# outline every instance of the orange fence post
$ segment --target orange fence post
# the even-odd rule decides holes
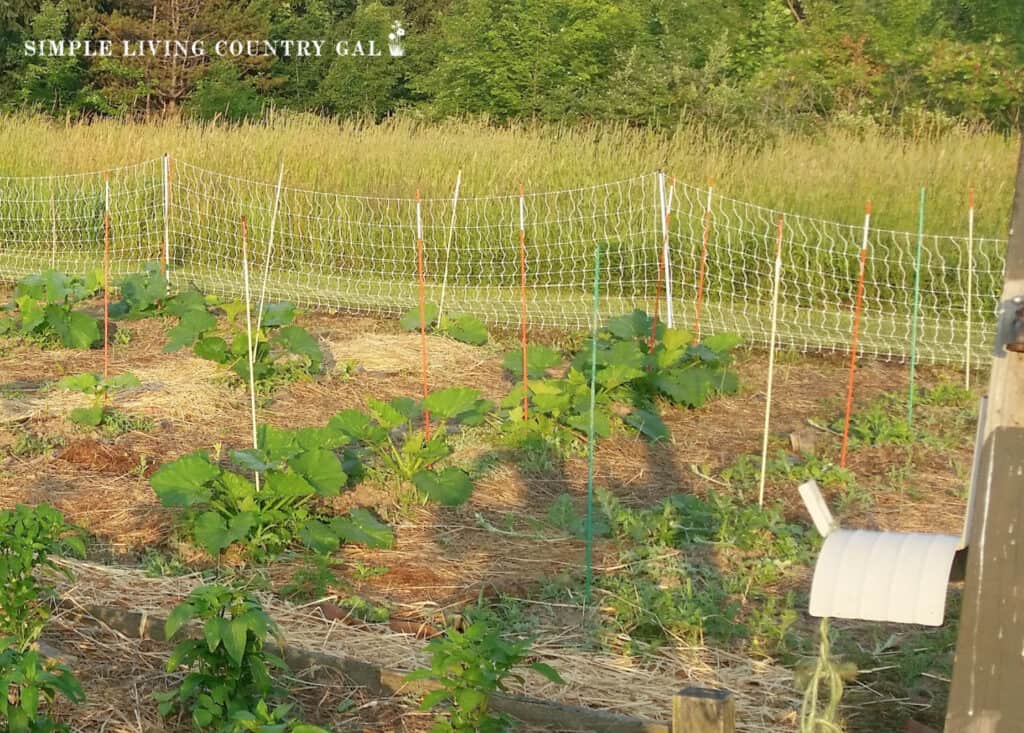
[[[700,329],[706,267],[708,252],[711,217],[711,207],[713,188],[713,179],[709,179],[707,203],[704,215],[701,256],[699,265],[698,284],[695,312],[695,343],[700,343]]]
[[[848,385],[845,409],[844,425],[840,458],[840,467],[845,467],[847,455],[849,431],[852,412],[859,328],[863,296],[871,212],[871,204],[870,199],[866,205],[865,219],[862,243],[859,256],[859,271],[857,292],[855,304]]]

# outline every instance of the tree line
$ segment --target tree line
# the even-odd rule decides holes
[[[0,12],[0,106],[9,110],[30,109],[57,117],[110,116],[144,118],[187,115],[205,119],[242,120],[280,109],[379,119],[403,111],[425,117],[480,116],[499,122],[511,120],[574,121],[611,120],[638,125],[671,127],[683,120],[731,128],[804,128],[831,121],[847,125],[893,124],[916,129],[968,125],[1009,132],[1019,126],[1024,96],[1024,2],[1007,0],[718,0],[709,3],[672,0],[392,0],[6,0]],[[52,55],[27,52],[44,39],[110,41],[113,48],[153,39],[214,43],[218,40],[321,39],[325,50],[320,56],[288,54],[222,54]],[[399,26],[404,55],[392,57],[386,44]]]

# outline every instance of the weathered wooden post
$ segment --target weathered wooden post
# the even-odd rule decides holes
[[[945,733],[1024,733],[1024,352],[1024,335],[1021,310],[1024,303],[1024,144],[1021,146],[1007,250],[1004,288],[1002,293],[989,386],[987,417],[982,440],[977,446],[981,458],[971,501],[971,530],[961,616]]]
[[[672,733],[735,733],[735,705],[733,696],[728,690],[696,687],[687,687],[673,697],[672,722]]]

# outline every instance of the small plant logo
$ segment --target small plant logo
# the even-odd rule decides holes
[[[404,57],[405,51],[403,44],[403,39],[406,33],[400,21],[394,21],[392,25],[392,30],[388,36],[388,44],[391,57]]]

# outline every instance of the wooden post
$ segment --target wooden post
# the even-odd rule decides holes
[[[983,436],[975,451],[981,451],[977,483],[972,488],[971,523],[965,585],[945,732],[950,733],[1020,733],[1024,728],[1024,696],[1021,692],[1024,675],[1024,538],[1019,537],[1024,524],[1024,355],[1006,347],[1014,342],[1019,327],[1016,298],[1024,297],[1024,145],[1021,148],[1007,250],[1005,276],[990,374],[987,414]]]
[[[731,692],[723,689],[692,687],[687,687],[673,697],[672,718],[672,733],[735,733],[735,703]]]

